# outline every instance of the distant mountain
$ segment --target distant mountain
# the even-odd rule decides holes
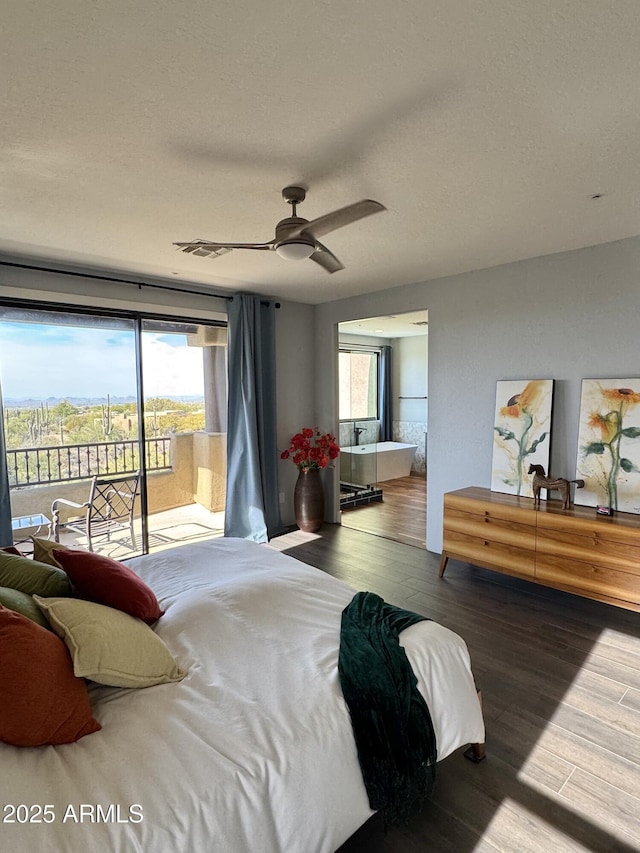
[[[62,402],[67,401],[72,405],[79,408],[95,406],[108,403],[106,396],[93,398],[68,396],[69,397],[25,398],[4,398],[4,406],[11,408],[33,408],[40,407],[43,403],[47,404],[50,408]],[[180,402],[203,402],[203,395],[183,395],[161,394],[151,396],[164,398]],[[110,396],[110,405],[135,405],[137,401],[135,396]]]

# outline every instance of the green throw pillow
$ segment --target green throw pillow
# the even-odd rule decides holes
[[[0,587],[0,604],[13,611],[23,615],[45,628],[50,629],[49,623],[47,619],[43,614],[31,595],[25,593],[11,588]]]
[[[61,569],[41,563],[37,561],[0,551],[0,587],[6,587],[32,595],[36,594],[47,597],[63,597],[72,595],[71,585],[65,572]]]
[[[61,565],[54,557],[52,553],[54,549],[61,550],[69,550],[66,546],[49,539],[32,536],[30,538],[33,544],[33,560],[62,569]]]
[[[53,630],[66,644],[73,662],[74,674],[105,685],[129,688],[142,688],[182,680],[187,673],[181,669],[160,637],[144,622],[119,610],[96,603],[70,598],[43,598],[36,596],[34,600],[45,613]]]

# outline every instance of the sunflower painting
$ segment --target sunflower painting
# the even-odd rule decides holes
[[[491,490],[522,496],[532,496],[531,478],[527,475],[529,464],[541,464],[547,474],[550,446],[550,431],[553,388],[553,380],[499,380],[497,384]]]
[[[640,378],[616,380],[583,379],[580,414],[577,467],[576,476],[585,480],[585,488],[576,493],[576,503],[591,506],[604,505],[616,510],[640,513]]]

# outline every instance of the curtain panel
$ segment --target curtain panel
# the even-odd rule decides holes
[[[247,294],[235,294],[228,310],[228,398],[227,477],[225,515],[225,536],[244,538],[264,543],[281,528],[278,496],[275,382],[275,304]]]
[[[388,345],[380,346],[379,384],[378,391],[380,426],[380,441],[391,441],[393,438],[393,419],[392,384],[392,367],[391,363],[392,355],[392,347]]]
[[[13,537],[11,525],[11,510],[9,485],[4,427],[4,416],[0,417],[0,547],[8,546],[13,543]],[[0,413],[4,413],[1,387],[0,389]]]

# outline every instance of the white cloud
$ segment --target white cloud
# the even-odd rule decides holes
[[[9,335],[8,329],[0,342],[0,370],[4,398],[22,398],[73,397],[136,396],[136,369],[133,331],[127,332],[100,329],[66,328],[55,334],[46,326],[37,327],[16,325]],[[144,396],[167,396],[203,394],[203,370],[202,349],[183,346],[173,346],[159,339],[164,336],[153,333],[143,333]]]
[[[182,347],[173,346],[161,340],[154,334],[143,334],[143,380],[145,397],[156,396],[170,396],[203,394],[203,349],[198,347]]]

